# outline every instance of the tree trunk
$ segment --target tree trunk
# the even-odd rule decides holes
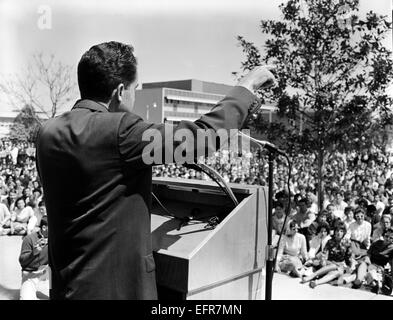
[[[323,206],[324,199],[323,186],[323,173],[324,157],[324,153],[322,148],[319,148],[318,153],[318,192],[318,206],[319,212],[322,210]]]

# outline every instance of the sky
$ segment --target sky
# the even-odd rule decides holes
[[[113,40],[133,44],[138,61],[139,82],[150,82],[189,79],[196,79],[234,85],[236,80],[231,73],[239,70],[244,57],[235,37],[241,35],[261,46],[265,39],[258,28],[261,19],[280,19],[280,12],[278,6],[283,0],[115,0],[109,1],[83,0],[0,0],[0,74],[22,74],[29,59],[33,53],[55,54],[56,58],[65,63],[73,66],[76,80],[76,66],[82,54],[94,44]],[[391,16],[391,0],[361,0],[360,14],[370,10]],[[42,29],[42,16],[50,11],[49,29]],[[3,103],[0,108],[5,108]]]

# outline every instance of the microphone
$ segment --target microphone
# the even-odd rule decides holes
[[[265,148],[271,152],[275,152],[282,155],[287,156],[285,152],[277,147],[277,146],[267,141],[261,140],[256,139],[243,133],[239,131],[239,134],[249,139],[255,143],[259,145],[263,148]]]

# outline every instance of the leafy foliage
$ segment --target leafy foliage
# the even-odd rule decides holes
[[[242,63],[242,70],[246,71],[264,63],[274,64],[278,67],[275,73],[278,84],[273,90],[260,92],[264,99],[277,102],[279,121],[290,120],[284,125],[261,123],[261,117],[257,117],[253,124],[256,129],[276,139],[285,138],[286,143],[292,151],[330,152],[334,150],[345,151],[364,149],[375,143],[383,143],[380,138],[386,124],[392,123],[392,99],[386,95],[386,90],[393,77],[393,65],[390,52],[381,44],[391,26],[386,17],[370,11],[363,20],[353,13],[358,12],[359,0],[290,0],[280,5],[283,20],[279,21],[267,20],[261,21],[261,31],[271,36],[265,41],[265,54],[262,56],[257,47],[239,35],[238,40],[247,59]],[[300,118],[303,123],[303,130],[299,130]]]
[[[13,123],[10,129],[9,138],[12,140],[22,141],[29,142],[34,142],[39,129],[41,126],[41,124],[35,113],[34,108],[28,105],[26,105],[15,118]]]
[[[241,64],[243,72],[262,64],[276,64],[275,74],[278,85],[269,90],[260,90],[262,101],[274,102],[278,109],[278,119],[272,123],[263,120],[261,115],[256,116],[251,125],[258,131],[294,155],[298,152],[315,154],[318,159],[318,194],[322,195],[323,164],[334,151],[346,152],[354,150],[363,150],[373,145],[382,149],[386,141],[385,127],[393,123],[392,108],[392,98],[387,95],[387,89],[393,78],[393,64],[390,52],[381,44],[391,27],[391,23],[387,21],[387,17],[370,11],[362,20],[357,14],[360,0],[288,0],[279,6],[282,13],[282,21],[264,20],[260,24],[261,32],[268,35],[263,56],[256,45],[238,35],[238,41],[247,59]],[[320,208],[323,197],[319,196]],[[241,72],[234,75],[241,76]]]

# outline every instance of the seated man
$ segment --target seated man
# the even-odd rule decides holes
[[[39,285],[47,286],[49,291],[48,264],[48,247],[47,243],[48,237],[48,230],[47,217],[43,216],[40,222],[40,230],[32,233],[28,235],[23,239],[21,251],[19,258],[19,261],[22,268],[22,284],[20,292],[20,300],[36,300],[37,298],[36,294],[39,288]]]
[[[382,287],[382,293],[390,295],[392,291],[392,285],[391,281],[392,277],[386,277],[384,282],[384,268],[389,264],[392,273],[393,271],[393,228],[389,228],[384,231],[384,239],[372,243],[367,253],[367,255],[359,265],[357,269],[357,274],[356,279],[353,284],[353,288],[360,288],[364,279],[367,278],[367,283],[371,285],[374,292],[378,293],[380,287]]]
[[[303,198],[298,201],[298,211],[292,218],[297,224],[299,227],[299,233],[304,235],[306,240],[307,250],[309,250],[309,242],[311,237],[310,236],[308,228],[309,228],[316,218],[314,213],[311,212],[308,207],[308,200],[305,198]]]
[[[387,214],[383,214],[385,215],[382,215],[380,222],[374,225],[373,227],[373,231],[372,235],[371,240],[372,243],[378,240],[383,240],[383,235],[386,229],[390,228],[391,226],[391,216]]]
[[[277,244],[281,233],[285,231],[284,223],[285,219],[285,214],[283,206],[283,204],[279,202],[277,202],[275,207],[274,214],[272,217],[272,237],[273,241],[272,241],[274,248]],[[286,226],[288,224],[289,220],[286,222]]]
[[[310,240],[318,234],[318,229],[321,224],[323,224],[327,223],[327,212],[326,210],[322,210],[317,216],[315,221],[308,227],[308,234],[310,238]],[[330,229],[330,226],[329,227]]]
[[[334,206],[333,204],[329,204],[328,206],[327,204],[326,210],[327,214],[326,221],[329,225],[331,233],[332,236],[334,232],[334,230],[339,223],[342,222],[340,218],[336,217],[334,214]]]

